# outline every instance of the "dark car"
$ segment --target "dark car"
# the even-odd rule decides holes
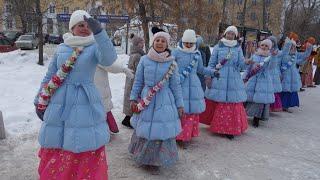
[[[63,40],[62,35],[56,34],[49,34],[48,39],[48,43],[58,44],[63,43]]]
[[[11,42],[15,42],[23,33],[18,31],[5,31],[4,33],[4,37],[5,35]]]
[[[10,41],[7,37],[3,36],[0,35],[0,51],[1,53],[13,51],[17,49],[18,49],[15,45],[15,43]]]

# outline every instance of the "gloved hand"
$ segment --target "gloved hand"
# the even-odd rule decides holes
[[[35,106],[35,110],[38,117],[42,122],[43,120],[43,119],[45,111],[41,111],[38,109],[36,104],[34,104]]]
[[[182,119],[184,115],[184,108],[183,107],[179,107],[178,110],[178,114],[180,119]]]
[[[139,113],[139,111],[137,105],[138,104],[137,101],[131,101],[130,104],[131,111],[134,113]]]
[[[100,22],[98,20],[91,18],[93,17],[87,18],[84,14],[84,20],[87,22],[90,29],[93,33],[95,35],[101,32],[102,30],[102,28]]]
[[[206,77],[205,79],[205,83],[208,89],[211,89],[212,78],[210,77]]]
[[[127,75],[125,76],[129,78],[129,79],[133,79],[134,77],[133,70],[132,70],[128,68],[123,68],[123,72]]]

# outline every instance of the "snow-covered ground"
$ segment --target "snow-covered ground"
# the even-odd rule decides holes
[[[160,175],[152,175],[137,166],[132,160],[127,150],[132,131],[121,126],[121,121],[124,116],[122,112],[123,92],[125,76],[121,74],[109,74],[110,82],[112,91],[114,106],[113,112],[120,128],[120,132],[112,136],[112,140],[107,146],[109,170],[109,179],[122,179],[139,180],[150,179],[154,180],[179,179],[189,180],[198,179],[209,180],[213,179],[236,180],[262,180],[266,179],[281,180],[291,180],[320,179],[320,127],[319,114],[320,94],[319,87],[300,93],[301,103],[301,108],[294,108],[292,114],[284,113],[272,113],[269,121],[264,123],[257,129],[250,126],[249,130],[243,135],[231,141],[223,137],[209,133],[205,126],[201,125],[201,135],[193,140],[188,150],[179,150],[180,161],[173,167],[162,169]],[[8,53],[0,54],[0,109],[3,114],[8,138],[0,141],[0,180],[37,179],[37,169],[38,163],[37,152],[39,148],[37,141],[37,134],[41,123],[34,113],[33,99],[39,87],[40,82],[46,71],[50,58],[55,47],[47,46],[45,50],[45,66],[37,66],[37,51],[16,51]],[[129,57],[123,54],[118,57],[125,63]]]

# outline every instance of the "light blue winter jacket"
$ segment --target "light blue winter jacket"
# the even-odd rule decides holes
[[[281,60],[284,56],[289,54],[291,44],[289,43],[285,43],[283,49],[280,51],[277,52],[279,53],[275,56],[274,56],[276,64],[276,67],[271,69],[270,71],[273,84],[274,92],[277,93],[282,92],[281,75],[280,66],[281,68]]]
[[[102,146],[108,143],[110,137],[108,125],[106,123],[106,118],[105,109],[102,103],[100,95],[94,84],[94,76],[97,64],[108,66],[112,64],[117,58],[116,52],[105,30],[94,36],[96,43],[85,47],[83,51],[78,58],[76,63],[73,69],[65,80],[63,84],[55,93],[52,97],[44,115],[44,120],[41,127],[38,140],[41,146],[47,148],[58,148],[78,153],[97,149]],[[60,44],[57,48],[56,52],[48,68],[48,70],[41,84],[42,85],[50,80],[50,79],[71,55],[73,49],[65,44]],[[34,102],[38,102],[37,96]]]
[[[220,78],[213,78],[211,84],[211,89],[206,88],[205,95],[206,98],[217,102],[232,103],[246,102],[247,97],[243,81],[240,74],[240,70],[247,67],[244,61],[244,58],[242,50],[239,44],[231,48],[226,46],[220,41],[214,48],[210,59],[208,68],[215,68],[218,63],[226,57],[229,51],[233,52],[230,59],[220,70]]]
[[[213,69],[205,68],[202,61],[201,53],[197,50],[193,52],[186,52],[180,49],[181,47],[181,43],[179,48],[173,50],[172,54],[175,58],[179,68],[180,82],[182,87],[182,91],[184,103],[184,107],[185,113],[190,114],[198,114],[204,111],[205,109],[204,93],[197,73],[209,76],[213,76]],[[184,71],[195,58],[197,62],[190,73],[186,78],[182,75],[182,71]]]
[[[269,56],[270,60],[267,62],[265,62],[260,71],[249,79],[250,80],[246,83],[247,101],[248,102],[253,102],[257,103],[270,104],[274,102],[275,101],[273,85],[270,70],[274,69],[276,67],[277,63],[277,58],[274,56]],[[255,54],[252,56],[252,60],[256,63],[250,66],[253,68],[257,66],[257,64],[263,62],[267,57]],[[244,75],[248,73],[249,72],[251,68],[248,68]]]
[[[177,107],[183,107],[183,99],[179,77],[178,68],[176,68],[173,75],[170,78],[152,99],[149,105],[142,111],[138,114],[134,114],[131,120],[131,125],[135,128],[136,134],[139,137],[145,138],[149,140],[165,140],[170,138],[174,138],[181,132],[181,123],[178,114]],[[131,91],[130,100],[137,100],[146,97],[149,90],[151,88],[163,78],[170,66],[175,61],[157,62],[151,59],[146,55],[141,57],[136,72],[133,86]]]
[[[283,79],[282,82],[282,91],[285,92],[298,92],[302,85],[301,82],[301,80],[296,64],[302,64],[310,55],[312,50],[312,46],[308,47],[305,52],[297,52],[294,54],[290,54],[283,56],[283,58],[281,60],[281,67],[286,65],[291,59],[294,56],[293,63],[289,68],[285,70],[281,69],[281,74]]]

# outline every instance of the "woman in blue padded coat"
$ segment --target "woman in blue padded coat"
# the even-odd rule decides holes
[[[129,147],[129,151],[133,156],[138,165],[144,165],[153,173],[159,173],[159,166],[169,166],[175,164],[178,158],[178,152],[175,138],[181,131],[181,123],[179,117],[183,116],[183,100],[179,77],[178,68],[173,56],[171,56],[168,46],[170,42],[170,35],[165,32],[158,32],[154,34],[152,46],[147,54],[141,57],[136,71],[135,78],[130,97],[132,111],[135,113],[131,119],[131,125],[135,128]],[[148,95],[153,94],[152,97]]]
[[[255,63],[249,67],[244,75],[244,81],[246,82],[247,102],[245,106],[246,110],[248,116],[254,116],[253,123],[254,128],[259,126],[259,120],[268,120],[269,116],[269,112],[270,104],[274,102],[275,99],[274,94],[274,90],[271,71],[273,69],[277,66],[277,59],[274,53],[272,57],[270,50],[271,50],[272,46],[272,40],[266,39],[260,42],[259,47],[255,53],[251,58]]]
[[[182,131],[176,138],[179,144],[185,149],[193,137],[199,136],[199,114],[203,112],[205,109],[204,93],[197,73],[213,77],[214,73],[213,69],[205,68],[203,65],[201,54],[199,50],[197,50],[197,41],[195,31],[190,29],[184,30],[183,36],[178,46],[172,53],[179,67],[180,81],[182,87],[182,91],[184,103],[184,107],[185,115],[181,120],[182,127]]]
[[[106,113],[99,93],[94,84],[94,76],[97,64],[108,66],[112,64],[117,58],[116,52],[105,30],[102,29],[100,23],[92,18],[86,11],[78,10],[72,13],[69,24],[70,33],[64,34],[64,43],[59,45],[51,61],[46,74],[41,84],[41,88],[50,80],[71,56],[75,48],[83,48],[82,53],[77,57],[73,68],[69,73],[60,87],[55,92],[51,98],[43,116],[43,122],[39,134],[39,141],[41,148],[39,152],[40,162],[38,171],[41,179],[50,179],[54,178],[59,179],[108,179],[105,146],[109,140],[109,129],[104,118]],[[40,99],[37,95],[33,103],[38,104]]]
[[[309,42],[307,43],[306,44],[306,51],[304,52],[297,52],[296,47],[296,40],[298,39],[298,35],[294,33],[290,33],[289,38],[291,40],[290,53],[282,57],[280,71],[281,71],[282,85],[281,99],[283,108],[283,110],[287,112],[292,112],[288,109],[291,107],[299,106],[299,97],[297,92],[299,91],[302,85],[301,80],[296,64],[302,64],[310,55],[312,50],[312,46]]]
[[[212,55],[209,62],[209,67],[215,69],[216,74],[214,78],[208,81],[208,87],[205,92],[206,104],[206,110],[200,116],[200,122],[205,124],[210,125],[210,131],[219,134],[226,135],[229,139],[233,139],[235,135],[240,135],[248,128],[247,117],[243,104],[247,98],[243,81],[240,74],[240,70],[245,68],[246,64],[250,64],[251,60],[245,60],[243,54],[241,47],[237,40],[235,38],[239,35],[236,26],[230,26],[224,31],[224,36],[213,49]]]

